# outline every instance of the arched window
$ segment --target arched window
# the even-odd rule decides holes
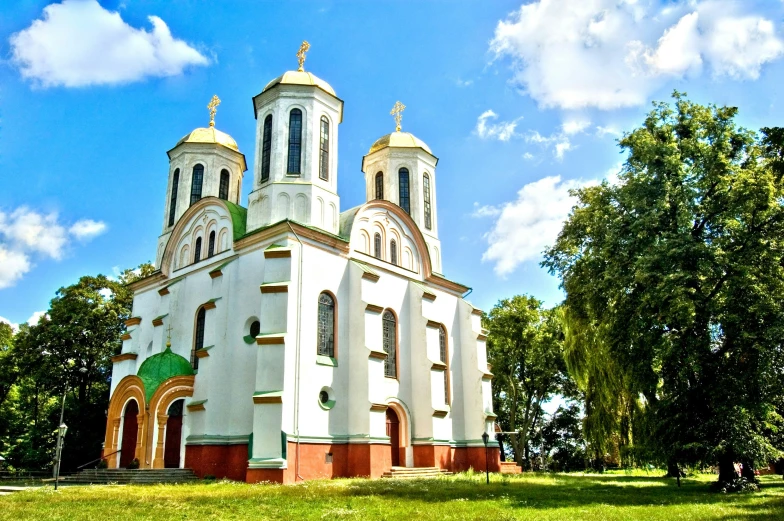
[[[329,122],[325,115],[321,117],[320,132],[320,152],[319,175],[320,179],[327,181],[329,177]]]
[[[192,205],[198,201],[202,196],[202,186],[203,182],[204,168],[202,164],[198,164],[193,167],[191,190],[190,205]]]
[[[374,238],[374,256],[379,259],[383,258],[382,257],[382,253],[381,247],[382,249],[381,240],[381,236],[379,233],[375,233]]]
[[[179,173],[180,171],[178,167],[174,172],[172,180],[171,194],[169,215],[168,226],[173,226],[175,221],[176,207],[177,197],[178,191]]]
[[[208,258],[213,256],[215,253],[215,232],[214,230],[210,232],[208,243]]]
[[[200,261],[201,259],[202,240],[200,236],[199,238],[196,239],[194,249],[194,258],[193,262],[196,263]]]
[[[383,186],[383,172],[378,172],[375,177],[375,199],[384,199]]]
[[[197,313],[196,319],[193,349],[191,355],[191,362],[194,369],[198,369],[198,357],[196,356],[196,352],[204,347],[204,336],[206,316],[206,311],[204,307],[200,307]]]
[[[385,377],[397,378],[396,355],[397,342],[396,325],[396,319],[394,314],[390,311],[386,310],[383,315],[383,349],[387,356],[384,363]]]
[[[398,264],[397,245],[396,240],[392,239],[390,243],[390,262],[395,265],[399,265]]]
[[[219,198],[224,200],[228,200],[229,196],[229,192],[230,174],[226,169],[222,170],[220,175],[219,194]]]
[[[424,222],[426,229],[430,230],[432,227],[431,210],[430,187],[430,179],[428,174],[424,174],[423,181],[424,207]]]
[[[451,402],[450,392],[449,365],[446,336],[446,332],[445,328],[442,324],[439,329],[439,338],[440,358],[442,363],[446,365],[446,369],[444,371],[444,394],[445,404],[449,405]]]
[[[260,182],[264,182],[268,180],[270,175],[271,145],[272,129],[272,116],[271,114],[265,117],[263,128],[262,149],[261,174]]]
[[[405,168],[401,168],[399,171],[399,206],[405,211],[410,214],[410,199],[409,176],[409,171]]]
[[[302,114],[301,110],[296,108],[290,111],[289,131],[288,158],[287,173],[298,175],[301,173],[301,153],[302,131]]]
[[[334,358],[335,354],[334,343],[336,314],[335,313],[335,303],[333,298],[328,292],[323,292],[319,295],[318,304],[317,341],[317,354]]]

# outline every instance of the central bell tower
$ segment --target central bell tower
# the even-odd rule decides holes
[[[338,234],[340,206],[337,191],[338,147],[338,126],[342,121],[343,103],[329,84],[304,69],[305,54],[310,45],[304,41],[298,53],[299,67],[297,71],[289,71],[268,83],[259,95],[253,98],[255,116],[257,121],[256,146],[253,189],[249,197],[247,232],[287,219],[309,226],[314,226],[334,234]]]

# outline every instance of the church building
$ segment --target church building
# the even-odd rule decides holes
[[[423,141],[401,129],[402,104],[394,105],[396,130],[376,140],[361,161],[367,193],[364,204],[341,212],[338,190],[338,142],[344,102],[328,83],[303,69],[307,42],[298,52],[299,68],[270,81],[253,100],[256,134],[251,192],[245,207],[240,204],[247,159],[230,136],[214,127],[218,98],[210,102],[210,126],[191,131],[168,151],[169,171],[154,273],[132,284],[134,298],[121,353],[114,357],[104,450],[110,468],[126,467],[135,459],[141,468],[191,468],[201,477],[207,475],[250,482],[267,481],[289,483],[304,479],[359,476],[379,477],[393,467],[435,467],[453,471],[484,470],[487,452],[482,435],[488,432],[490,472],[499,469],[499,447],[494,440],[491,383],[480,313],[464,298],[471,289],[444,276],[438,228],[437,157]]]

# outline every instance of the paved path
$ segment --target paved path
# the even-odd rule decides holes
[[[0,486],[0,496],[9,495],[12,493],[26,490],[30,487],[8,486]]]

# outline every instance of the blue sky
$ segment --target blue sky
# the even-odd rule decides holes
[[[214,93],[221,97],[216,127],[232,135],[252,162],[255,130],[251,100],[270,79],[296,67],[295,54],[303,38],[311,43],[305,68],[329,82],[346,103],[339,145],[339,191],[343,211],[365,201],[360,159],[376,138],[395,129],[389,110],[397,99],[407,105],[402,126],[426,142],[439,158],[437,195],[445,275],[475,288],[469,299],[484,309],[515,293],[530,293],[552,306],[562,299],[557,281],[538,266],[543,248],[553,241],[572,203],[566,191],[613,174],[623,159],[615,142],[620,133],[640,124],[653,99],[664,100],[677,88],[698,101],[739,106],[741,124],[753,129],[784,124],[784,111],[777,88],[784,78],[784,5],[781,1],[670,0],[406,1],[211,2],[126,0],[122,1],[68,0],[64,2],[21,0],[3,3],[0,34],[0,317],[17,324],[46,309],[56,290],[86,274],[109,273],[153,259],[162,221],[167,177],[167,151],[188,131],[208,123],[207,103]],[[247,171],[243,200],[246,204],[252,170]]]

